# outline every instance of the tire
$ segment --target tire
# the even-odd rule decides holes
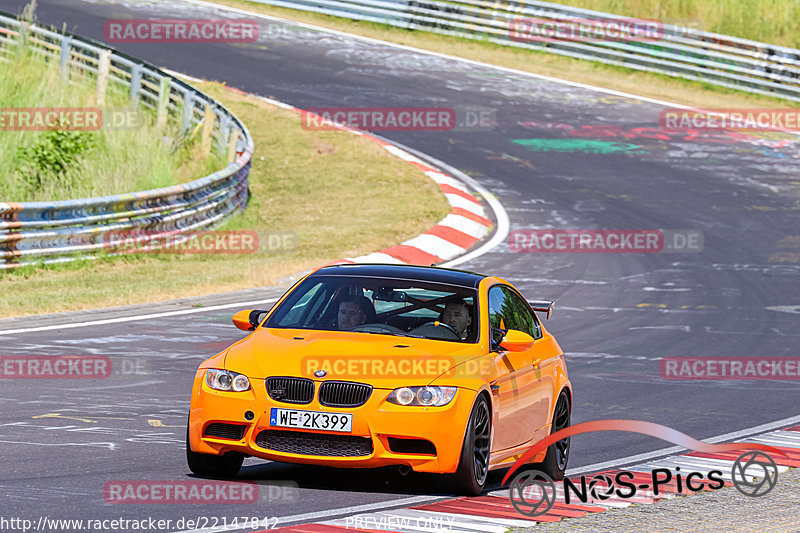
[[[455,474],[451,474],[451,484],[455,492],[459,494],[474,496],[483,492],[488,475],[488,466],[490,453],[491,419],[491,408],[485,395],[480,394],[473,407],[467,426],[458,468]]]
[[[533,463],[529,468],[542,471],[556,481],[562,480],[566,470],[569,457],[570,445],[570,436],[554,443],[548,447],[546,455],[543,461],[539,463]],[[551,434],[556,432],[569,426],[571,414],[569,397],[567,391],[562,391],[558,399],[555,407],[551,429]]]
[[[200,453],[192,451],[190,446],[188,421],[187,420],[186,443],[186,457],[188,466],[192,473],[200,477],[221,478],[234,478],[240,470],[244,459],[244,455],[239,453],[229,453],[222,455],[216,455]]]

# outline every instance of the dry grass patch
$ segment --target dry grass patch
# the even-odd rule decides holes
[[[345,132],[321,132],[302,129],[298,113],[274,107],[254,97],[234,92],[217,83],[200,83],[198,87],[220,101],[244,121],[253,135],[256,149],[250,173],[251,198],[245,212],[226,222],[220,229],[257,230],[262,245],[256,253],[247,255],[163,255],[105,258],[54,267],[26,268],[0,273],[0,317],[120,305],[207,294],[274,284],[278,279],[344,257],[361,255],[393,245],[427,230],[449,212],[449,205],[437,187],[421,170],[392,156],[376,143]],[[272,232],[296,232],[298,246],[288,250],[270,250],[263,245]]]

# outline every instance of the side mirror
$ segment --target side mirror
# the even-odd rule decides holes
[[[233,315],[232,319],[233,323],[238,329],[246,331],[254,331],[263,318],[263,314],[267,312],[262,310],[242,310]]]
[[[534,343],[534,338],[527,333],[517,330],[508,330],[500,343],[501,348],[506,350],[515,352],[524,351],[530,348]]]

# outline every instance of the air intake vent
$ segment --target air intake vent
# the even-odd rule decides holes
[[[319,402],[323,405],[333,407],[340,407],[351,408],[360,406],[366,403],[370,396],[372,391],[372,387],[368,385],[359,383],[335,381],[327,381],[321,384],[319,394]]]
[[[281,402],[299,404],[307,404],[312,401],[314,394],[314,382],[310,379],[286,377],[272,377],[267,379],[266,385],[268,394],[273,400]]]
[[[243,425],[220,423],[211,423],[205,429],[204,436],[217,438],[237,440],[241,440],[244,435],[245,430],[245,426]]]
[[[424,439],[414,439],[404,438],[388,437],[389,450],[394,453],[409,454],[436,455],[436,449],[433,443]]]
[[[371,438],[348,435],[339,435],[280,430],[263,430],[256,436],[256,445],[265,449],[281,452],[305,455],[353,457],[358,456],[367,456],[373,454],[373,447]]]

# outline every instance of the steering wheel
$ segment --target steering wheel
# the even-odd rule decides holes
[[[418,327],[422,327],[430,325],[437,327],[443,327],[447,329],[454,334],[457,338],[461,339],[461,336],[454,327],[446,323],[439,321],[430,321],[423,324]]]

